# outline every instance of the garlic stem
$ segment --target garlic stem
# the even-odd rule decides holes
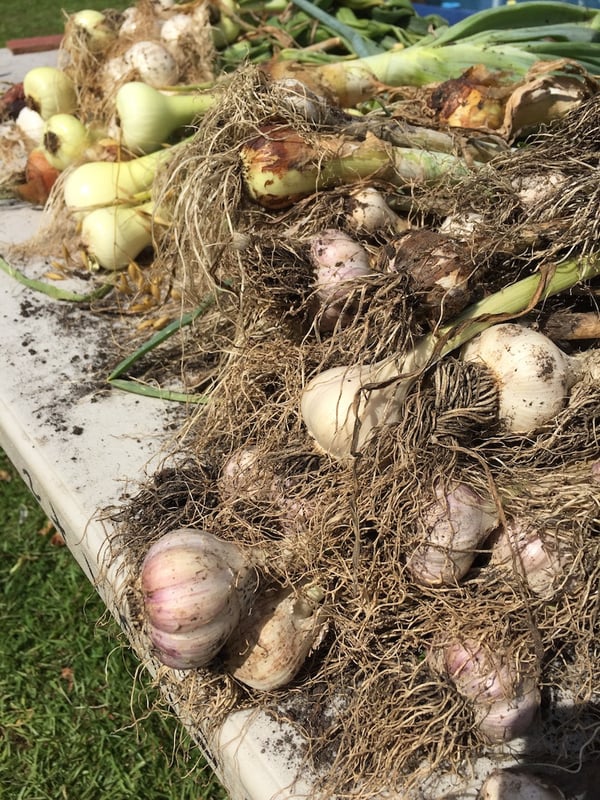
[[[466,342],[493,324],[496,315],[518,315],[528,309],[534,299],[542,301],[600,273],[600,258],[590,256],[579,259],[571,259],[558,264],[549,278],[544,283],[541,275],[535,274],[521,280],[474,304],[451,323],[440,327],[437,331],[424,338],[409,352],[376,363],[338,366],[325,370],[307,383],[301,398],[301,413],[308,431],[322,449],[336,459],[346,459],[362,449],[378,426],[395,422],[401,418],[404,399],[412,387],[419,372]]]

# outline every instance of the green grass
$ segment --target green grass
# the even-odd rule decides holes
[[[52,532],[46,532],[46,518],[4,454],[0,450],[0,585],[1,589],[0,620],[0,796],[12,800],[142,800],[223,800],[227,797],[214,778],[202,770],[198,751],[192,747],[176,721],[163,710],[156,710],[157,694],[147,679],[138,673],[138,662],[124,642],[116,623],[107,617],[103,605],[66,547],[57,545]]]
[[[2,0],[2,13],[0,17],[0,47],[4,47],[8,40],[12,39],[62,33],[64,27],[65,13],[72,13],[76,11],[89,8],[101,10],[112,8],[120,10],[134,4],[128,0],[35,0],[26,4],[19,0]]]

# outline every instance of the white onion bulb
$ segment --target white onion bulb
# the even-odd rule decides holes
[[[514,323],[506,323],[492,326],[474,338],[463,347],[461,354],[463,359],[483,364],[490,370],[496,381],[499,394],[499,416],[505,429],[514,432],[528,433],[535,430],[551,419],[565,406],[569,391],[575,380],[573,361],[548,338],[541,333]]]

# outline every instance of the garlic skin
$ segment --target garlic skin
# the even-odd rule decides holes
[[[503,770],[499,769],[493,771],[486,779],[477,796],[477,800],[565,800],[564,794],[557,787],[549,785],[542,779],[520,770]]]
[[[140,586],[149,634],[156,656],[166,665],[180,669],[189,669],[206,665],[216,656],[250,605],[253,586],[252,565],[238,546],[199,529],[177,529],[165,535],[151,546],[142,563],[140,581]]]
[[[509,520],[494,543],[492,550],[491,565],[496,564],[516,569],[517,573],[523,578],[532,592],[538,596],[549,597],[554,593],[556,586],[565,576],[568,554],[550,533],[538,530],[522,520]]]
[[[427,585],[453,585],[466,575],[476,557],[478,549],[498,523],[498,513],[491,498],[485,499],[465,483],[458,483],[446,493],[439,483],[434,490],[435,501],[422,514],[422,524],[425,529],[425,539],[408,559],[407,566],[416,581]]]
[[[320,604],[324,593],[314,587],[298,593],[288,589],[271,591],[256,602],[251,612],[243,621],[226,644],[224,653],[226,669],[239,681],[252,688],[262,691],[273,690],[287,685],[295,678],[311,651],[318,647],[326,631],[327,619],[324,609]]]
[[[491,371],[498,385],[499,397],[499,416],[504,429],[516,433],[526,433],[534,431],[555,416],[565,406],[569,390],[577,378],[572,360],[549,339],[541,333],[514,323],[505,323],[489,327],[462,348],[461,355],[464,360],[483,364]]]
[[[492,652],[477,640],[468,637],[455,639],[437,646],[429,653],[429,663],[438,674],[451,680],[459,694],[472,702],[475,721],[480,732],[491,743],[500,743],[508,741],[526,732],[537,715],[541,700],[540,693],[534,675],[522,673],[519,667],[506,649],[498,648]]]

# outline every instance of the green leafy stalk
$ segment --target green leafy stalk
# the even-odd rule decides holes
[[[113,387],[145,396],[181,402],[206,403],[210,398],[206,395],[192,395],[171,390],[152,387],[133,380],[121,378],[128,369],[139,360],[182,329],[204,314],[214,305],[219,289],[204,298],[197,308],[183,315],[156,333],[139,347],[131,354],[121,361],[109,375],[107,380]]]
[[[23,273],[11,265],[0,255],[0,269],[23,285],[33,290],[44,294],[55,300],[78,303],[88,303],[105,296],[113,289],[112,284],[106,283],[89,293],[84,295],[64,290],[50,283],[36,279],[29,278]]]

